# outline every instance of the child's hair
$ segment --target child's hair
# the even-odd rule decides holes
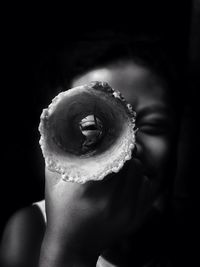
[[[72,47],[66,52],[66,57],[61,54],[62,74],[63,81],[70,81],[72,76],[73,78],[86,72],[94,68],[107,65],[121,59],[130,60],[134,60],[135,63],[148,67],[157,74],[162,77],[170,86],[173,86],[176,79],[176,72],[172,63],[172,60],[167,52],[164,48],[162,41],[158,37],[145,35],[133,36],[133,35],[117,32],[118,33],[107,31],[98,32],[85,34],[78,42],[71,43]]]
[[[83,74],[92,69],[111,64],[121,59],[134,61],[137,64],[147,67],[159,77],[171,95],[171,100],[174,107],[178,113],[182,112],[182,106],[184,98],[184,91],[185,84],[181,83],[180,75],[178,69],[176,59],[172,58],[170,53],[167,49],[163,40],[155,36],[144,34],[136,35],[120,32],[101,30],[103,31],[91,32],[85,33],[76,40],[68,40],[63,42],[56,54],[51,66],[50,65],[49,77],[52,82],[52,75],[54,76],[52,84],[48,84],[48,90],[52,90],[52,96],[56,95],[55,88],[58,88],[57,93],[62,90],[66,90],[70,88],[73,80],[80,75]]]

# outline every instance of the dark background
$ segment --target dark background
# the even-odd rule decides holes
[[[3,135],[1,142],[2,153],[1,190],[1,230],[10,216],[18,209],[43,198],[44,182],[44,163],[38,143],[39,137],[38,128],[41,111],[50,101],[51,97],[44,92],[49,83],[54,86],[57,74],[54,65],[56,55],[69,40],[79,40],[82,33],[86,31],[109,28],[113,31],[124,31],[131,34],[139,32],[156,33],[162,37],[167,48],[179,67],[187,89],[188,105],[184,112],[186,118],[183,122],[182,136],[180,143],[180,154],[179,167],[175,185],[175,199],[174,203],[176,216],[180,224],[194,219],[191,211],[194,195],[198,195],[195,190],[197,181],[198,147],[197,143],[199,132],[197,125],[198,119],[198,100],[197,96],[200,80],[198,66],[200,62],[199,43],[199,1],[142,1],[133,5],[121,2],[108,9],[107,5],[102,2],[93,2],[93,6],[83,9],[78,3],[64,8],[62,13],[51,7],[51,13],[48,5],[44,9],[38,6],[26,7],[27,6],[9,8],[3,24],[2,41],[3,48],[1,48],[4,85],[2,82],[1,95],[1,131]]]

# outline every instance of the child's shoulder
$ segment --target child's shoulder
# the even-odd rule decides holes
[[[22,264],[28,260],[30,261],[31,258],[36,257],[36,254],[39,252],[41,244],[45,229],[45,223],[44,216],[42,212],[40,207],[36,204],[17,210],[10,218],[8,222],[5,227],[2,238],[0,250],[1,260],[10,266],[23,266]]]

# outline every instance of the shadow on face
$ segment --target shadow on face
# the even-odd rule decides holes
[[[139,129],[136,136],[137,154],[136,156],[141,160],[150,177],[160,183],[165,179],[166,169],[168,169],[173,143],[173,129],[174,125],[173,116],[173,110],[172,110],[168,100],[169,99],[167,89],[153,73],[148,69],[138,65],[130,61],[119,61],[114,64],[92,70],[74,79],[72,86],[73,87],[96,80],[108,82],[112,88],[120,91],[125,98],[133,107],[137,114],[136,125]]]

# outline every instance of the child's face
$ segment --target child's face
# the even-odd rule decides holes
[[[173,134],[173,112],[170,107],[167,91],[161,83],[147,68],[139,66],[131,62],[123,62],[114,64],[104,68],[99,68],[88,72],[74,80],[72,84],[73,87],[96,80],[108,82],[112,88],[120,91],[129,103],[131,103],[137,114],[136,125],[139,129],[136,136],[136,144],[137,148],[136,157],[143,163],[147,177],[154,183],[157,193],[162,185],[164,179],[167,179],[166,175],[170,167],[169,164],[171,158]]]

